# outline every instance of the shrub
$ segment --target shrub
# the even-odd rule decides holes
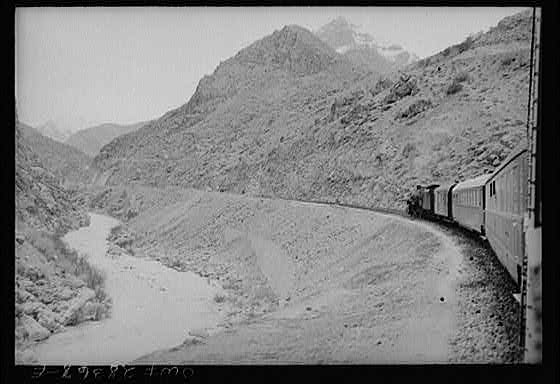
[[[416,150],[416,146],[412,143],[407,143],[403,149],[402,153],[403,157],[407,158]]]
[[[513,62],[515,61],[515,56],[511,55],[507,55],[501,59],[501,65],[504,66],[508,66]]]
[[[446,94],[449,95],[454,94],[462,90],[463,89],[463,85],[460,83],[454,81],[447,87],[446,92]]]
[[[474,40],[472,36],[468,36],[462,43],[461,42],[458,46],[459,53],[461,53],[471,48],[472,48],[473,44],[474,44]]]
[[[425,99],[421,99],[409,105],[409,107],[397,114],[396,118],[407,119],[405,118],[410,118],[432,107],[432,104],[430,100]]]
[[[217,303],[222,303],[226,300],[226,296],[222,294],[216,294],[214,297],[214,301]]]
[[[388,78],[380,78],[376,83],[374,87],[368,90],[370,91],[371,96],[375,96],[384,90],[392,86],[393,82]]]
[[[454,82],[457,83],[461,83],[465,81],[469,80],[469,75],[466,71],[462,71],[458,73],[457,74],[454,78]]]

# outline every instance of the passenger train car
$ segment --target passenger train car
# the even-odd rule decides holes
[[[522,261],[524,252],[523,218],[527,207],[527,142],[522,142],[494,172],[486,183],[486,193],[485,226],[487,239],[498,258],[518,284],[521,284]]]
[[[485,237],[501,262],[520,288],[521,282],[522,262],[524,249],[523,226],[523,217],[526,207],[527,179],[527,141],[522,141],[493,173],[483,175],[456,183],[434,184],[416,187],[420,196],[418,200],[420,215],[427,218],[452,222],[477,233]]]

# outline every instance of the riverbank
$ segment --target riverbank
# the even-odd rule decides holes
[[[87,255],[88,261],[105,273],[105,285],[107,293],[112,298],[112,310],[109,318],[98,322],[88,322],[68,329],[51,337],[43,343],[36,345],[34,352],[39,363],[46,364],[110,364],[117,362],[127,363],[143,354],[163,348],[169,348],[181,343],[188,336],[188,332],[196,329],[207,328],[211,330],[217,327],[221,319],[220,308],[213,300],[216,294],[221,292],[220,287],[208,284],[207,280],[202,278],[191,272],[179,272],[166,267],[154,260],[135,257],[125,254],[107,256],[108,244],[106,240],[111,228],[119,224],[118,220],[105,216],[91,213],[91,225],[72,232],[66,235],[64,239],[70,246]]]

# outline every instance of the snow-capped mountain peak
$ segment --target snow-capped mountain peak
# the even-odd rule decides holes
[[[363,64],[363,54],[376,57],[379,56],[387,61],[387,65],[395,67],[401,67],[411,63],[419,59],[418,56],[399,45],[392,43],[378,40],[365,31],[360,30],[359,26],[352,24],[342,17],[337,17],[336,19],[318,29],[315,33],[318,37],[327,43],[339,53],[355,57],[359,51],[361,51],[360,60]]]

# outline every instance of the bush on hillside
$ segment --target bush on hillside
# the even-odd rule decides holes
[[[407,119],[413,117],[426,110],[432,107],[432,102],[427,99],[420,99],[413,103],[396,115],[396,119]]]
[[[374,87],[368,90],[370,91],[371,96],[375,96],[384,90],[392,86],[393,82],[388,78],[380,78],[376,83]]]
[[[389,93],[385,98],[384,101],[387,105],[395,102],[407,96],[415,95],[419,90],[416,80],[410,76],[403,74],[400,78],[398,82],[393,85]]]
[[[508,66],[515,61],[515,56],[513,55],[507,55],[501,59],[501,64],[503,67]]]
[[[466,71],[462,71],[458,73],[457,74],[454,78],[454,82],[457,83],[461,83],[465,81],[468,81],[470,77],[468,73]]]
[[[463,85],[461,83],[454,81],[447,87],[446,92],[447,95],[451,95],[459,92],[463,89]]]
[[[459,51],[459,53],[461,53],[468,50],[473,47],[474,41],[474,40],[472,36],[469,36],[461,43],[457,46]]]

